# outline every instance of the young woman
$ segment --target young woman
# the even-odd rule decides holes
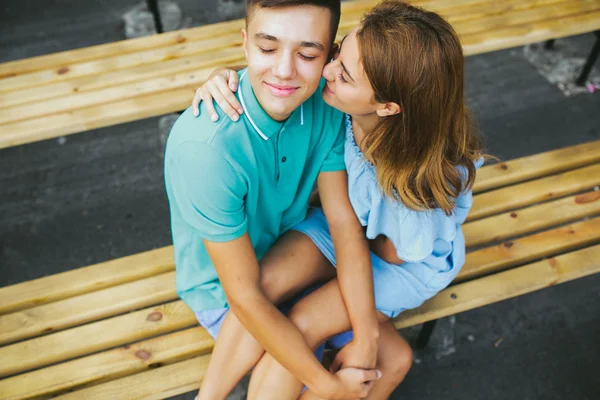
[[[465,262],[465,243],[461,228],[472,205],[471,187],[475,179],[476,170],[483,162],[480,138],[473,129],[468,111],[464,103],[464,58],[458,36],[449,24],[438,15],[396,0],[386,0],[365,15],[360,25],[344,38],[335,57],[322,71],[326,81],[322,94],[326,103],[346,114],[345,162],[347,167],[349,195],[352,205],[370,243],[375,299],[380,325],[376,338],[377,350],[372,354],[382,375],[369,394],[369,399],[386,399],[409,371],[412,360],[410,348],[389,321],[405,310],[415,308],[450,284]],[[316,349],[327,340],[336,348],[342,347],[332,366],[332,373],[342,367],[373,368],[363,364],[370,357],[359,350],[369,348],[353,338],[350,320],[335,277],[297,302],[288,315],[303,333],[308,344]],[[302,393],[303,385],[268,354],[264,354],[253,371],[249,392],[249,399],[317,399],[312,392]],[[336,265],[333,244],[323,212],[318,208],[311,208],[305,221],[299,224],[286,240],[290,250],[290,240],[297,240],[305,256],[298,268],[311,268],[312,264]],[[213,96],[228,115],[242,108],[228,88],[237,83],[237,75],[222,69],[216,72],[207,85],[200,89],[194,101],[195,108],[203,98],[209,112],[213,112],[212,103]],[[227,374],[226,367],[248,359],[238,352],[250,351],[234,344],[245,341],[248,334],[239,326],[223,326],[221,334],[227,337],[232,346],[227,360],[211,360],[222,367],[220,379],[205,380],[202,391],[219,393],[215,388],[231,388],[238,378]],[[266,259],[270,267],[265,273],[277,268],[278,243]],[[253,365],[244,365],[243,370],[249,370]]]

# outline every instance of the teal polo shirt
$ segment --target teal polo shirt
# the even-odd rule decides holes
[[[165,157],[165,180],[171,215],[171,225],[175,256],[177,293],[194,312],[227,307],[227,299],[212,262],[203,243],[203,239],[216,242],[230,241],[248,233],[259,260],[283,233],[306,217],[308,200],[319,173],[345,169],[343,155],[344,141],[343,114],[325,104],[321,96],[324,81],[317,92],[292,113],[286,121],[278,122],[270,118],[257,101],[245,70],[240,72],[240,87],[236,95],[245,110],[239,121],[233,122],[219,109],[219,122],[213,123],[206,111],[196,118],[189,108],[178,118],[171,131],[167,143]]]

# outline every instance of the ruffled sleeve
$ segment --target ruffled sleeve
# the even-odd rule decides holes
[[[456,236],[458,227],[454,215],[447,216],[441,209],[437,209],[426,211],[414,211],[407,208],[401,203],[383,196],[379,196],[372,201],[368,221],[366,234],[369,239],[373,239],[382,234],[389,238],[395,246],[398,258],[408,262],[421,262],[433,253],[435,240],[440,239],[451,243]]]

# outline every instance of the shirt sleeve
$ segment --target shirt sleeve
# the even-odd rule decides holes
[[[341,126],[337,135],[335,141],[320,170],[320,172],[329,172],[345,170],[346,169],[344,159],[345,133],[346,133],[345,124],[341,122]]]
[[[171,155],[170,179],[173,196],[185,222],[199,231],[201,237],[210,241],[221,242],[231,241],[243,235],[247,230],[247,217],[244,210],[244,198],[247,191],[247,187],[242,178],[231,164],[218,152],[207,143],[187,142],[179,145]]]

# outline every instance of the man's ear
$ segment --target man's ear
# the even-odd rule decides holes
[[[248,47],[247,38],[247,31],[244,27],[241,31],[241,35],[243,40],[243,47],[246,59],[246,62],[248,59],[248,50],[247,45]]]
[[[400,113],[401,112],[401,108],[397,103],[391,102],[387,102],[389,103],[381,103],[379,108],[376,111],[377,115],[381,117],[386,117],[396,115]]]

